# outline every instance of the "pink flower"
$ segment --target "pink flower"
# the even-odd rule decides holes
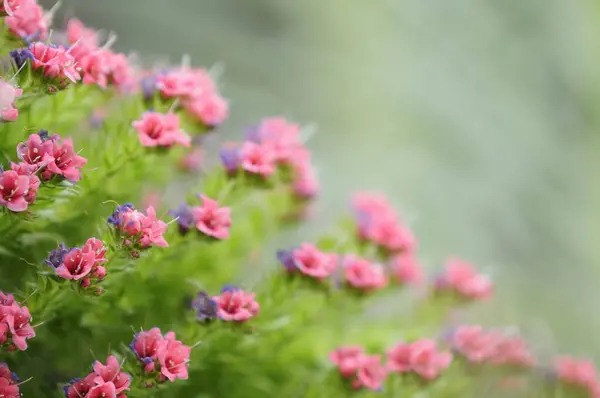
[[[110,53],[106,50],[96,50],[87,54],[83,57],[79,58],[79,66],[81,67],[83,78],[83,83],[87,85],[96,85],[102,88],[106,88],[108,83],[108,77],[111,72],[110,63]],[[78,46],[74,48],[80,48]]]
[[[29,185],[27,194],[25,195],[25,199],[29,205],[35,201],[38,189],[40,185],[40,180],[35,174],[37,167],[30,165],[26,163],[12,163],[12,161],[10,165],[12,170],[17,172],[20,176],[27,176],[29,180]]]
[[[319,190],[319,184],[317,179],[313,168],[308,164],[306,164],[297,169],[295,179],[292,188],[295,195],[299,197],[308,199],[312,198],[316,196]]]
[[[20,390],[18,385],[13,383],[9,380],[5,378],[0,378],[0,397],[7,398],[21,398]]]
[[[379,264],[375,264],[365,259],[354,256],[347,256],[343,259],[342,268],[343,266],[346,281],[351,287],[366,291],[384,288],[387,284],[388,280],[383,267]]]
[[[115,385],[111,382],[105,382],[107,383],[102,383],[92,387],[89,391],[85,396],[87,398],[117,398]]]
[[[314,245],[307,243],[303,243],[299,248],[292,250],[291,256],[295,267],[302,273],[316,279],[321,280],[331,275],[336,270],[338,263],[338,255],[326,253],[319,251]]]
[[[11,335],[13,344],[20,350],[24,350],[27,349],[27,344],[26,340],[35,337],[35,332],[33,328],[30,324],[31,316],[27,307],[20,307],[17,303],[13,303],[6,316],[6,322],[9,328]]]
[[[148,247],[152,245],[162,247],[168,247],[168,243],[163,236],[167,229],[167,224],[161,220],[157,219],[154,207],[150,206],[146,210],[146,216],[141,219],[141,237],[139,241],[142,247]]]
[[[420,265],[417,261],[414,255],[410,252],[396,254],[391,260],[390,265],[392,276],[399,282],[405,284],[417,284],[423,281],[423,271]]]
[[[362,347],[356,346],[344,346],[346,347],[341,347],[330,353],[329,358],[333,364],[337,366],[341,375],[346,378],[355,375],[357,371],[360,367],[365,357],[365,353]]]
[[[486,277],[477,273],[471,264],[459,259],[451,258],[446,261],[444,274],[436,281],[436,288],[439,290],[450,290],[455,292],[465,298],[479,300],[489,298],[492,294],[493,286],[490,280]]]
[[[0,79],[0,121],[15,121],[18,117],[18,111],[15,107],[15,102],[17,98],[21,96],[23,91],[20,89],[16,88],[11,84],[5,81]]]
[[[131,382],[131,378],[128,374],[121,371],[120,369],[120,365],[116,357],[111,355],[107,358],[106,365],[104,365],[98,361],[94,362],[93,369],[97,376],[94,381],[99,385],[106,383],[110,383],[114,384],[116,394],[118,394],[129,389]]]
[[[598,381],[597,370],[593,362],[585,359],[578,359],[564,356],[562,357],[558,357],[555,361],[555,370],[559,379],[565,383],[568,384],[588,389],[592,392],[597,388]]]
[[[489,362],[495,365],[505,365],[525,367],[530,367],[535,364],[535,360],[525,340],[519,336],[508,336],[498,333],[491,332],[489,333],[495,335],[497,340],[494,349],[494,353]]]
[[[495,354],[497,342],[496,334],[487,333],[483,327],[474,325],[464,325],[459,327],[452,333],[451,340],[452,347],[471,362],[480,363],[488,360]]]
[[[266,178],[275,172],[276,165],[274,153],[272,149],[269,145],[257,144],[253,142],[247,141],[242,145],[240,153],[242,168],[248,172],[254,174],[259,174]]]
[[[94,373],[89,373],[85,378],[81,379],[77,379],[73,381],[68,385],[63,387],[66,398],[74,398],[89,397],[89,392],[96,384],[94,380],[96,376]]]
[[[18,7],[11,7],[11,3],[16,4],[14,0],[9,2],[5,0],[3,3],[5,10],[10,11],[10,15],[5,18],[5,24],[12,33],[22,38],[42,40],[46,39],[48,35],[48,29],[50,22],[48,17],[40,6],[34,0],[21,1]]]
[[[163,337],[159,328],[153,328],[147,331],[143,331],[135,335],[130,347],[140,360],[146,364],[153,363],[153,361],[157,356],[159,344],[163,339]]]
[[[0,171],[0,206],[5,206],[10,210],[16,212],[21,212],[26,210],[28,206],[27,198],[28,198],[30,184],[30,180],[29,176],[17,174],[17,171],[12,170],[4,171],[5,172]]]
[[[43,75],[49,78],[68,79],[74,83],[81,79],[81,77],[77,69],[77,62],[73,56],[68,50],[61,46],[50,46],[41,42],[37,42],[30,45],[29,49],[33,57],[33,70],[42,69]]]
[[[416,341],[411,344],[410,362],[411,366],[411,370],[427,380],[432,380],[438,377],[441,371],[445,370],[450,364],[452,360],[452,354],[445,352],[438,352],[435,341],[427,339],[422,339]]]
[[[203,165],[203,157],[204,159],[203,151],[199,148],[195,148],[180,159],[179,165],[182,170],[189,172],[196,172],[201,170]]]
[[[208,126],[217,126],[223,123],[229,117],[229,109],[228,102],[218,94],[214,93],[210,93],[184,102],[183,105],[187,111]]]
[[[84,251],[84,249],[76,248],[72,248],[63,256],[63,261],[56,269],[56,274],[61,277],[68,280],[79,280],[87,276],[91,272],[93,267],[96,263],[96,253],[92,251]]]
[[[53,142],[60,138],[56,135],[49,137],[47,131],[40,131],[40,133],[30,135],[26,143],[19,143],[17,147],[17,154],[19,158],[28,164],[37,166],[38,167],[44,167],[46,163],[42,160],[46,154],[51,157],[53,153]]]
[[[353,388],[365,388],[371,390],[380,390],[388,375],[386,367],[382,365],[380,356],[364,356],[356,374],[356,378],[353,383]]]
[[[95,258],[94,263],[97,264],[102,263],[107,261],[105,257],[106,252],[106,248],[101,240],[92,237],[87,240],[83,247],[82,252],[84,253],[93,252]]]
[[[174,333],[165,335],[165,339],[158,344],[157,355],[160,365],[160,371],[162,375],[172,382],[178,378],[183,380],[188,379],[188,364],[191,352],[191,348],[185,345],[181,341],[175,340]]]
[[[304,149],[302,142],[300,140],[300,125],[288,122],[284,117],[273,117],[263,119],[260,124],[250,129],[247,133],[247,139],[258,144],[265,144],[272,148],[273,154],[277,162],[288,163],[293,162],[299,151]],[[304,150],[303,153],[309,153]]]
[[[10,16],[14,15],[14,12],[19,8],[24,5],[27,6],[27,3],[31,2],[33,0],[4,0],[0,2],[0,13],[4,13]]]
[[[390,371],[397,373],[404,373],[408,372],[412,370],[411,359],[412,350],[412,346],[408,344],[399,343],[392,348],[387,352],[387,360],[388,358],[387,366]]]
[[[181,130],[179,116],[173,113],[162,114],[155,112],[145,112],[141,120],[133,121],[132,126],[138,131],[140,141],[143,146],[153,147],[157,146],[168,147],[172,146],[177,143],[189,148],[191,140],[190,137]]]
[[[259,314],[260,307],[258,303],[255,299],[255,294],[245,292],[239,289],[230,288],[232,289],[225,289],[220,296],[216,296],[212,298],[217,306],[217,312],[218,316],[221,320],[243,322]]]
[[[204,234],[217,239],[228,239],[230,234],[231,220],[231,209],[228,207],[219,207],[218,202],[203,194],[200,197],[202,201],[202,206],[197,206],[191,209],[198,230]]]
[[[47,170],[53,174],[62,176],[71,181],[79,181],[81,177],[80,173],[80,169],[87,163],[87,159],[80,156],[74,152],[72,140],[70,138],[63,140],[62,144],[56,141],[52,141],[52,154],[46,153],[42,159],[43,162],[47,163]]]
[[[94,29],[88,28],[80,21],[76,19],[69,19],[66,30],[68,43],[71,45],[71,54],[80,62],[88,55],[97,50],[98,50],[99,42],[98,32]]]

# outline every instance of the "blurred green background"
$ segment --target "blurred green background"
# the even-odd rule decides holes
[[[218,133],[231,140],[239,136],[242,127],[265,116],[282,114],[302,123],[316,124],[318,133],[310,141],[324,190],[311,225],[288,235],[286,240],[310,239],[346,210],[350,193],[360,188],[388,192],[419,236],[422,262],[430,268],[437,267],[448,253],[465,257],[492,275],[498,283],[498,299],[474,317],[490,323],[519,323],[540,349],[600,357],[598,301],[600,247],[595,243],[600,230],[597,207],[600,191],[595,175],[600,165],[599,107],[600,90],[600,2],[596,0],[407,0],[385,1],[331,0],[65,0],[55,19],[57,26],[75,14],[87,24],[119,33],[117,50],[137,53],[142,63],[150,64],[168,59],[177,63],[186,52],[196,65],[223,67],[222,91],[231,101],[231,118]],[[49,9],[54,1],[41,2]]]

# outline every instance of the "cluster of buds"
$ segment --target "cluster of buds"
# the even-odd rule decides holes
[[[266,180],[280,169],[285,175],[285,179],[291,179],[293,192],[298,198],[307,199],[314,197],[317,193],[319,188],[315,173],[311,163],[311,157],[310,153],[302,141],[300,136],[301,130],[299,125],[289,122],[283,118],[265,118],[259,124],[248,129],[243,143],[226,143],[219,152],[223,164],[229,175],[233,176],[242,171],[251,175],[257,175]]]
[[[163,236],[167,229],[167,224],[161,220],[157,219],[155,209],[150,205],[144,213],[135,209],[131,203],[127,203],[117,207],[113,214],[107,220],[108,224],[112,226],[116,238],[120,245],[127,248],[132,251],[132,255],[140,250],[148,249],[152,246],[164,247],[168,247],[168,243]]]
[[[208,237],[219,240],[223,240],[228,239],[230,235],[231,219],[231,209],[228,207],[221,207],[217,201],[201,193],[199,196],[202,202],[201,206],[190,206],[183,204],[177,209],[171,211],[171,216],[176,217],[180,233],[185,234],[194,228],[200,233]]]
[[[217,319],[228,322],[245,322],[259,314],[260,306],[255,298],[255,294],[247,292],[237,287],[228,285],[223,288],[219,296],[210,297],[207,293],[203,292],[199,293],[192,303],[192,307],[196,313],[197,320],[203,322]]]
[[[212,77],[203,69],[194,69],[186,67],[180,67],[161,71],[143,78],[141,82],[145,97],[149,100],[158,95],[161,100],[176,100],[181,107],[193,118],[204,125],[210,127],[215,127],[223,123],[229,115],[229,109],[227,101],[221,96]]]
[[[67,248],[63,243],[51,252],[44,262],[54,270],[58,277],[68,280],[80,281],[82,288],[88,288],[103,280],[107,273],[106,268],[102,265],[107,261],[105,257],[106,253],[106,249],[103,242],[95,238],[89,238],[82,248]]]
[[[83,378],[78,378],[70,381],[63,389],[66,398],[78,398],[82,397],[91,398],[127,398],[126,391],[130,391],[131,375],[121,371],[121,366],[116,357],[111,355],[106,359],[106,366],[99,361],[95,361],[93,365],[93,371]]]
[[[177,340],[174,332],[169,332],[163,335],[159,328],[153,328],[147,331],[142,331],[135,335],[130,347],[133,352],[142,365],[142,374],[146,376],[151,376],[157,383],[163,383],[168,379],[171,383],[177,379],[184,380],[188,378],[188,364],[190,360],[191,347],[184,345],[181,341]]]
[[[0,292],[0,345],[6,345],[11,349],[18,349],[22,351],[27,349],[27,340],[36,336],[33,326],[30,323],[32,318],[28,308],[17,303],[12,295]]]

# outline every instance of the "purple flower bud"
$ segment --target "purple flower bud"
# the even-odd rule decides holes
[[[217,305],[206,292],[199,292],[197,296],[192,303],[192,307],[196,312],[198,321],[205,321],[215,319],[217,315]]]
[[[21,68],[29,59],[33,59],[33,54],[26,48],[20,48],[22,49],[17,49],[10,52],[10,55],[14,61],[17,68]]]
[[[44,263],[51,267],[56,268],[62,264],[64,257],[69,251],[66,247],[64,243],[61,243],[57,248],[50,252],[49,256],[44,261]]]
[[[191,207],[188,206],[184,203],[182,203],[179,208],[170,211],[170,215],[177,218],[177,222],[181,233],[184,234],[186,233],[194,226],[195,222]]]
[[[130,209],[133,209],[133,204],[131,203],[127,203],[117,207],[113,214],[107,219],[107,223],[111,224],[116,227],[119,227],[122,221],[121,218],[121,214],[126,211]]]
[[[220,149],[219,155],[224,166],[228,173],[232,174],[236,172],[239,168],[241,164],[241,158],[239,152],[239,146],[225,146]]]
[[[295,261],[294,261],[292,253],[293,249],[291,250],[279,250],[277,253],[277,258],[282,264],[286,269],[287,271],[292,272],[297,269],[296,268]]]
[[[240,290],[239,288],[233,285],[229,284],[227,284],[221,289],[221,293],[223,293],[231,291],[236,291]]]

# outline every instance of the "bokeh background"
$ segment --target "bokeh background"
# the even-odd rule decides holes
[[[189,54],[194,64],[222,69],[222,93],[231,100],[231,119],[219,130],[224,139],[238,137],[242,128],[264,116],[282,115],[317,128],[310,142],[323,185],[322,195],[310,224],[281,238],[292,241],[317,235],[346,210],[350,194],[358,188],[388,192],[420,237],[421,259],[429,269],[439,265],[449,253],[465,257],[491,274],[498,283],[498,300],[472,317],[491,324],[516,323],[541,347],[600,358],[600,321],[596,305],[600,301],[599,188],[597,176],[600,166],[600,2],[596,0],[453,0],[406,0],[384,1],[334,0],[64,0],[54,20],[59,24],[75,14],[89,25],[118,33],[117,50],[136,53],[142,63],[179,62],[182,54]],[[48,9],[54,1],[40,1]]]

